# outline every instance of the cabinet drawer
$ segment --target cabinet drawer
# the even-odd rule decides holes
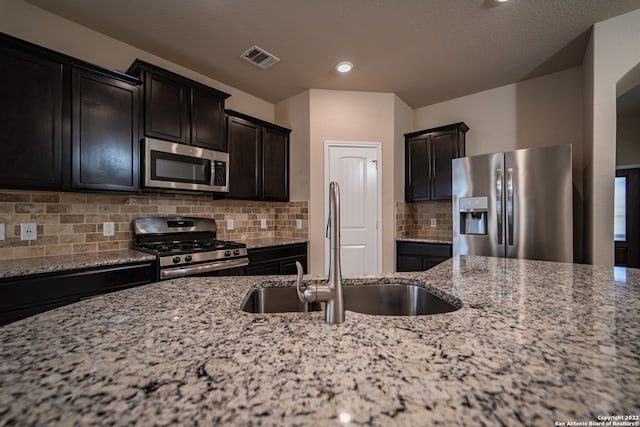
[[[452,245],[450,244],[407,242],[398,242],[397,250],[399,255],[421,255],[441,257],[452,257]]]
[[[286,258],[300,256],[306,256],[306,244],[293,244],[295,245],[275,246],[263,248],[249,249],[248,252],[249,260],[250,264],[266,261],[273,261],[271,260]]]
[[[273,246],[261,248],[249,249],[248,253],[249,259],[249,264],[247,267],[247,274],[252,275],[285,275],[296,274],[297,270],[295,263],[297,261],[301,262],[304,271],[307,272],[307,260],[306,243],[300,243],[281,246]]]

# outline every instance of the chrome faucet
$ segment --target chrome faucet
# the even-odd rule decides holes
[[[340,196],[338,182],[332,181],[329,188],[329,217],[326,232],[326,236],[330,241],[330,248],[328,284],[312,284],[302,288],[301,284],[302,280],[302,266],[296,262],[298,273],[296,284],[299,299],[302,303],[321,302],[326,302],[326,306],[325,319],[328,324],[338,324],[344,322],[345,313],[342,286],[342,279],[340,261],[340,208],[339,204]]]

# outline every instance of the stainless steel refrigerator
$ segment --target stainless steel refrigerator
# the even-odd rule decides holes
[[[548,147],[527,149],[454,159],[452,167],[453,187],[453,255],[477,255],[568,262],[573,262],[573,230],[572,155],[571,144]]]

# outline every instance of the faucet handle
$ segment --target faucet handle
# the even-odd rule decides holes
[[[307,302],[301,287],[303,275],[303,269],[302,264],[298,261],[296,261],[297,276],[296,279],[296,288],[299,300],[303,303]]]
[[[326,231],[325,236],[328,240],[330,238],[331,226],[331,218],[329,215],[328,221],[326,227]]]

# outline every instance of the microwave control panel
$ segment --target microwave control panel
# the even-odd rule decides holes
[[[225,187],[227,184],[227,163],[223,161],[214,160],[214,174],[213,185]]]

